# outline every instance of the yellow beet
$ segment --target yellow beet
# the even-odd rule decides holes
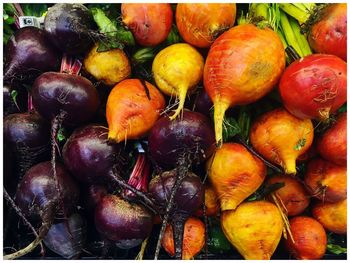
[[[176,118],[183,108],[187,93],[193,91],[196,87],[196,86],[202,78],[204,65],[204,61],[202,56],[196,49],[189,45],[184,43],[177,43],[179,44],[174,44],[164,49],[157,54],[153,62],[152,69],[155,81],[160,90],[168,96],[175,96],[179,99],[179,104],[174,114],[169,118],[173,120]]]
[[[123,50],[118,49],[114,49],[104,52],[97,52],[97,46],[94,46],[88,54],[84,60],[83,64],[87,72],[89,72],[96,80],[101,81],[107,85],[112,86],[125,79],[131,74],[131,69],[129,61],[126,55]]]
[[[235,210],[224,211],[221,216],[221,226],[227,238],[243,257],[248,260],[269,260],[273,254],[281,238],[283,227],[283,220],[277,207],[272,203],[265,201],[256,201],[252,202],[247,202],[243,203]]]
[[[280,108],[266,113],[253,123],[250,132],[250,141],[255,149],[268,160],[283,167],[286,174],[296,174],[296,158],[306,152],[313,142],[314,132],[312,121],[307,119],[303,120],[296,118],[283,108]]]
[[[219,199],[221,208],[222,211],[234,209],[250,195],[256,191],[263,182],[266,175],[266,168],[262,161],[254,156],[242,145],[235,143],[224,143],[221,148],[217,148],[217,150],[210,160],[208,160],[207,165],[209,179]]]

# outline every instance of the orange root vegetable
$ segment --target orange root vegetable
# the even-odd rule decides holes
[[[269,260],[274,252],[281,238],[283,229],[283,221],[280,213],[277,207],[272,203],[265,201],[244,202],[235,210],[224,211],[221,216],[221,226],[227,238],[243,257],[248,260]]]
[[[164,41],[167,37],[171,30],[173,15],[171,7],[169,3],[122,3],[121,6],[122,17],[123,23],[127,25],[132,32],[138,44],[145,46],[155,46],[159,44]]]
[[[329,161],[339,165],[347,165],[347,113],[342,113],[337,119],[335,124],[324,133],[318,142],[317,147],[318,151],[323,158]]]
[[[277,82],[285,67],[285,55],[283,45],[278,36],[275,32],[267,28],[260,28],[250,24],[247,24],[234,27],[224,33],[213,42],[207,57],[204,69],[204,86],[206,91],[214,104],[214,121],[215,125],[216,141],[218,145],[222,145],[222,126],[225,113],[228,108],[237,105],[245,105],[256,101],[271,91]]]
[[[174,44],[164,49],[157,54],[153,62],[152,69],[155,81],[161,91],[170,96],[175,96],[179,99],[179,104],[174,114],[170,117],[171,121],[179,115],[183,108],[187,93],[194,91],[197,85],[202,78],[203,73],[204,61],[202,56],[196,49],[189,45],[184,43],[177,43],[179,44]]]
[[[116,142],[117,143],[129,139],[137,139],[146,135],[150,130],[159,117],[162,110],[164,110],[165,105],[165,101],[163,96],[157,88],[148,82],[138,79],[127,79],[116,85],[112,90],[109,95],[106,106],[106,116],[109,128],[108,139]]]
[[[218,198],[213,188],[210,184],[206,184],[205,187],[205,199],[206,215],[209,216],[216,216],[220,210],[220,207],[218,202]],[[203,214],[203,209],[199,209],[196,214],[198,216],[202,216]]]
[[[347,198],[347,171],[346,166],[338,166],[322,159],[314,159],[308,163],[307,167],[307,171],[304,178],[304,181],[310,193],[315,197],[323,201],[332,203],[341,201]]]
[[[296,174],[296,158],[306,152],[313,142],[314,132],[313,125],[311,120],[302,120],[295,117],[283,108],[278,108],[263,115],[254,122],[250,131],[250,141],[255,149],[268,160],[283,167],[286,174]]]
[[[83,64],[87,72],[91,74],[95,79],[102,82],[107,85],[112,86],[125,79],[131,74],[131,69],[129,61],[126,55],[123,50],[119,49],[114,49],[104,52],[97,52],[98,45],[93,47],[85,58]]]
[[[236,4],[222,3],[178,3],[176,9],[176,24],[180,34],[187,43],[200,48],[208,48],[220,34],[232,27],[235,21],[236,13]]]
[[[266,174],[266,168],[262,161],[254,156],[242,145],[235,143],[226,143],[222,145],[222,147],[217,149],[212,158],[208,160],[207,165],[209,179],[219,199],[222,212],[223,211],[234,209],[250,195],[256,191],[264,181]]]
[[[205,243],[205,225],[201,220],[194,217],[191,217],[186,221],[184,231],[183,244],[182,259],[185,260],[193,259],[202,249]],[[162,245],[163,247],[169,255],[174,256],[175,252],[173,234],[173,230],[171,225],[167,225],[162,241]]]
[[[332,232],[339,234],[347,234],[347,199],[336,203],[324,203],[320,201],[313,207],[312,212],[314,218],[323,225],[324,228]]]
[[[319,259],[323,257],[326,251],[327,239],[326,233],[322,225],[314,219],[310,217],[302,216],[298,216],[290,219],[290,227],[294,242],[291,239],[289,234],[285,243],[288,250],[296,259],[302,259],[306,260]]]
[[[285,207],[287,216],[294,216],[299,214],[303,212],[309,205],[310,201],[308,197],[307,192],[303,185],[295,178],[288,176],[284,175],[280,176],[274,176],[268,179],[266,183],[268,185],[272,185],[278,183],[284,183],[284,186],[275,191],[274,193],[277,198],[277,200],[281,203],[281,207]]]

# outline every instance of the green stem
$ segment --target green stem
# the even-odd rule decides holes
[[[306,56],[312,54],[312,52],[305,35],[301,33],[301,28],[297,21],[293,18],[290,18],[289,21],[295,37],[301,50],[302,54],[299,55],[304,56]]]
[[[291,4],[293,5],[302,11],[306,13],[308,13],[308,11],[306,7],[303,3],[295,3]]]
[[[315,3],[303,3],[303,4],[310,14],[311,12],[312,14],[313,9],[317,6],[316,5]]]
[[[284,12],[293,17],[299,21],[299,23],[303,24],[307,21],[309,17],[309,13],[302,10],[292,4],[288,4],[280,3],[279,6]]]
[[[280,11],[280,19],[282,29],[284,33],[284,35],[288,44],[288,45],[292,46],[299,55],[300,57],[303,54],[294,34],[293,30],[290,24],[286,14],[282,11]]]

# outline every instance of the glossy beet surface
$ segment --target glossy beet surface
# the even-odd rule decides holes
[[[24,214],[26,216],[38,219],[41,214],[41,211],[46,208],[49,204],[57,195],[51,162],[42,162],[29,169],[21,181],[16,196],[16,202]],[[65,214],[69,215],[76,207],[79,197],[79,189],[77,185],[73,180],[61,163],[56,163],[56,171],[64,207]]]
[[[171,212],[173,214],[180,214],[191,215],[199,209],[202,204],[204,195],[204,188],[199,177],[192,173],[188,173],[175,195],[174,208]],[[171,191],[176,179],[177,174],[175,169],[171,171],[165,172],[155,177],[150,181],[149,186],[149,191],[152,196],[155,200],[157,204],[165,207],[170,197]]]
[[[60,64],[61,55],[51,43],[45,31],[34,27],[25,27],[16,31],[16,32],[10,39],[4,51],[5,58],[4,71],[4,81],[17,81],[21,80],[28,81],[32,81],[43,72],[52,71],[58,71]]]
[[[27,101],[27,92],[24,90],[19,88],[15,89],[11,86],[7,84],[3,84],[3,106],[4,116],[14,113],[21,112],[25,111],[27,109],[26,105]]]
[[[66,112],[67,116],[64,121],[64,124],[73,126],[81,124],[92,118],[97,111],[99,104],[99,97],[96,89],[89,80],[81,76],[62,73],[50,72],[46,72],[36,79],[32,88],[33,103],[36,110],[46,119],[51,120],[60,113],[61,110]]]
[[[51,40],[59,49],[68,54],[72,55],[83,54],[89,49],[92,44],[92,39],[90,35],[96,26],[91,13],[88,8],[81,4],[58,3],[51,7],[46,14],[44,24],[45,30],[48,34]]]
[[[115,243],[119,248],[126,249],[134,247],[140,244],[151,232],[153,224],[153,218],[150,212],[146,208],[141,205],[136,204],[132,204],[115,195],[107,195],[100,201],[95,210],[95,224],[98,231],[105,237],[115,242]]]
[[[116,162],[116,158],[119,156],[120,148],[118,144],[112,144],[108,143],[108,128],[103,126],[95,125],[88,125],[74,131],[67,141],[63,149],[63,156],[64,162],[68,170],[80,181],[90,183],[95,183],[103,181],[107,177],[108,173]]]
[[[72,214],[69,218],[62,222],[57,224],[52,225],[44,240],[44,244],[52,251],[66,259],[74,259],[78,257],[81,253],[83,249],[85,241],[86,235],[86,224],[84,219],[78,214]]]
[[[195,163],[201,162],[211,156],[215,148],[215,139],[214,132],[209,121],[209,119],[200,113],[188,111],[185,110],[182,116],[172,121],[166,116],[163,117],[156,122],[151,131],[149,137],[149,149],[151,156],[155,161],[158,164],[164,167],[175,167],[179,159],[184,153],[190,155],[190,159]]]

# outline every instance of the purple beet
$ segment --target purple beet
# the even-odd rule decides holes
[[[164,217],[168,216],[173,227],[173,232],[175,247],[175,255],[176,259],[182,259],[182,245],[183,241],[184,225],[187,219],[201,207],[204,199],[204,188],[199,177],[191,172],[188,172],[181,182],[177,179],[179,178],[178,170],[171,170],[173,171],[168,171],[154,177],[149,184],[149,192],[157,204],[163,207],[163,210],[168,209],[170,202],[171,206],[171,209],[169,213],[165,213]],[[172,190],[178,182],[180,184],[172,201],[171,197]],[[166,223],[163,218],[162,228],[166,226]],[[162,237],[160,234],[159,241]]]
[[[42,218],[48,209],[57,209],[58,203],[54,208],[50,208],[55,200],[59,200],[52,169],[51,162],[42,162],[30,168],[22,179],[16,194],[16,203],[21,209],[24,215],[35,220]],[[60,214],[64,213],[65,215],[69,215],[76,210],[76,207],[79,200],[79,189],[76,183],[68,173],[63,165],[59,163],[56,163],[56,173],[60,192],[62,197],[63,203],[58,209]]]
[[[101,184],[95,184],[85,187],[82,195],[84,208],[88,211],[94,211],[94,210],[97,205],[102,199],[102,198],[108,194],[108,192],[107,187]]]
[[[14,35],[10,39],[5,48],[4,53],[5,62],[4,67],[4,81],[11,82],[9,83],[20,81],[30,82],[36,80],[34,79],[44,72],[51,71],[55,71],[59,70],[61,57],[60,53],[51,43],[46,32],[35,27],[25,27],[16,31]]]
[[[13,113],[23,112],[27,110],[26,104],[27,102],[27,92],[23,89],[18,89],[20,88],[14,89],[11,85],[7,84],[3,84],[3,106],[4,116],[6,116]]]
[[[32,112],[27,113],[16,113],[8,115],[4,118],[3,129],[4,141],[6,142],[6,146],[11,148],[14,153],[17,160],[17,166],[20,177],[33,165],[41,161],[49,159],[50,133],[50,124],[42,118],[39,114]]]
[[[62,112],[68,113],[63,122],[65,125],[76,126],[81,124],[92,118],[95,114],[99,105],[99,98],[96,89],[90,81],[83,77],[78,75],[72,75],[64,73],[48,72],[38,77],[34,83],[31,92],[33,99],[33,104],[36,110],[45,118],[49,120],[53,119]]]
[[[215,135],[211,125],[209,119],[200,113],[188,111],[183,111],[183,117],[172,121],[166,116],[159,119],[153,127],[149,136],[149,151],[154,161],[162,167],[173,168],[177,166],[179,158],[185,153],[193,163],[199,163],[207,159],[212,154],[215,149]]]
[[[203,88],[198,94],[195,99],[194,104],[194,111],[197,112],[201,113],[206,116],[209,117],[210,117],[210,110],[213,106],[213,104],[210,98]]]
[[[73,214],[67,219],[62,222],[52,225],[46,236],[44,240],[44,244],[51,250],[62,257],[66,259],[74,259],[78,258],[82,251],[86,240],[86,223],[84,219],[78,214]]]
[[[56,46],[58,48],[64,52],[71,55],[83,54],[89,49],[93,42],[91,36],[96,27],[93,17],[89,9],[83,5],[77,3],[73,4],[63,3],[59,3],[50,7],[45,17],[44,26],[51,40]]]
[[[128,249],[140,245],[144,239],[150,235],[153,225],[153,216],[144,206],[129,202],[115,195],[107,195],[100,201],[95,210],[95,225],[98,232],[108,239],[114,241],[117,246],[122,249]]]
[[[120,154],[121,148],[118,144],[108,144],[108,128],[100,125],[88,125],[74,131],[65,144],[63,148],[63,156],[64,162],[67,168],[79,181],[87,183],[100,183],[106,181],[108,173],[116,162]]]

